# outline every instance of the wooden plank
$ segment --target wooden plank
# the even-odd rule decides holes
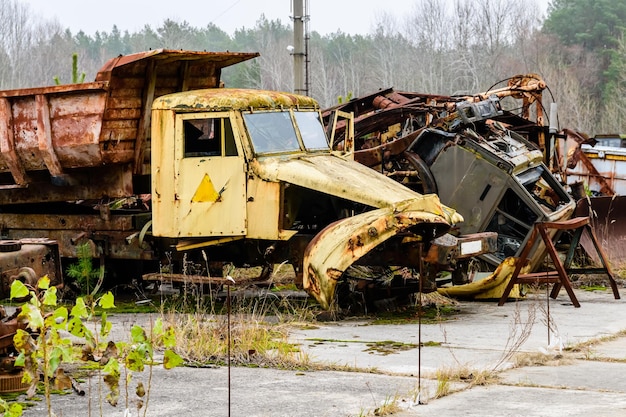
[[[137,129],[104,129],[103,127],[100,142],[120,141],[129,140],[135,140],[137,136]]]
[[[150,273],[142,275],[142,279],[148,281],[174,282],[183,283],[204,284],[227,285],[229,280],[222,278],[204,276],[196,275],[191,275],[167,273]]]
[[[127,119],[119,119],[117,120],[107,120],[103,121],[103,129],[137,129],[137,120]]]
[[[110,97],[123,98],[129,98],[140,97],[142,93],[142,88],[128,88],[124,87],[124,88],[120,87],[122,88],[112,90],[110,96]]]
[[[142,111],[138,108],[120,108],[122,109],[114,108],[109,108],[105,110],[104,117],[105,120],[112,120],[135,119],[139,119]]]
[[[189,70],[189,64],[188,62],[184,62],[181,66],[179,73],[178,88],[179,91],[187,91],[189,86],[188,84]]]
[[[134,173],[139,174],[142,172],[143,159],[144,149],[143,149],[150,131],[151,113],[151,109],[154,98],[157,77],[156,64],[151,60],[146,69],[146,82],[145,95],[143,99],[143,105],[141,117],[139,123],[135,147],[134,164]]]
[[[107,107],[110,109],[142,109],[142,102],[140,97],[127,98],[127,97],[122,98],[110,97],[108,100]]]

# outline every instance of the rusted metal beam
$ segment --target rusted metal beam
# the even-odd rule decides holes
[[[37,124],[37,131],[38,147],[42,158],[48,170],[52,176],[59,176],[63,175],[63,169],[54,150],[52,142],[52,130],[51,125],[49,104],[46,95],[38,94],[36,98]]]
[[[13,119],[9,101],[5,98],[0,98],[0,153],[10,171],[17,186],[25,186],[28,182],[26,173],[17,155],[15,148],[15,143],[13,129]]]
[[[146,82],[141,113],[135,145],[134,164],[134,174],[141,174],[143,163],[144,151],[144,147],[147,141],[147,136],[150,131],[151,111],[152,103],[154,99],[157,74],[155,61],[151,60],[147,65],[145,78]]]

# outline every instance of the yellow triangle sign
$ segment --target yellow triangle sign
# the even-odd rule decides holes
[[[208,174],[205,174],[192,199],[193,202],[215,202],[219,199],[220,195],[216,190]]]

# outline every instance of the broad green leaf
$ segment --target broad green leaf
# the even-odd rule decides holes
[[[25,285],[24,283],[18,280],[14,280],[11,285],[10,296],[11,299],[20,299],[25,297],[29,295],[29,290]]]
[[[51,316],[46,317],[46,325],[53,328],[58,329],[65,329],[67,323],[68,315],[68,311],[66,307],[62,306],[54,310]]]
[[[28,302],[28,303],[37,308],[39,308],[41,307],[41,303],[37,295],[34,291],[30,291],[31,298],[30,299]]]
[[[14,366],[17,367],[24,367],[25,365],[25,355],[24,353],[20,353],[16,359],[15,358]]]
[[[4,417],[18,417],[22,416],[23,412],[23,408],[22,408],[21,404],[14,402],[9,405],[9,410],[5,413]]]
[[[133,325],[131,329],[131,339],[133,343],[142,343],[146,341],[147,340],[145,330],[141,327],[137,325]]]
[[[101,327],[100,332],[101,336],[106,337],[110,332],[112,328],[112,324],[111,322],[107,320],[107,316],[106,312],[103,312],[101,318]]]
[[[45,290],[49,289],[50,287],[50,280],[48,276],[46,275],[39,279],[38,284],[38,289]]]
[[[89,314],[83,298],[79,296],[76,300],[75,304],[72,308],[71,312],[71,316],[75,318],[85,318],[89,316]]]
[[[101,308],[106,309],[115,308],[114,302],[114,298],[113,294],[109,291],[101,297],[98,303]]]
[[[128,369],[135,372],[140,372],[144,370],[145,359],[145,355],[135,350],[131,350],[128,354],[125,359],[125,364]]]
[[[62,360],[63,355],[63,351],[60,347],[55,347],[50,353],[48,364],[48,376],[53,377],[54,373],[60,364]]]
[[[92,331],[88,328],[86,326],[84,332],[85,333],[84,335],[86,342],[92,346],[96,346],[97,342]]]
[[[53,286],[47,289],[44,294],[43,300],[43,304],[49,306],[56,306],[57,304],[57,288]]]
[[[15,347],[20,353],[24,353],[29,354],[33,351],[35,347],[32,339],[30,334],[24,330],[18,329],[16,333],[13,338],[13,343]]]
[[[153,339],[158,340],[163,334],[163,322],[161,318],[159,316],[155,322],[152,331]]]
[[[18,317],[25,318],[28,323],[27,327],[34,331],[37,331],[43,328],[44,324],[43,318],[40,311],[36,308],[30,304],[25,304],[22,306],[22,310]]]
[[[82,322],[79,317],[75,316],[69,320],[67,328],[68,332],[73,335],[79,337],[85,337],[86,332],[87,330],[83,323]]]
[[[24,372],[22,378],[21,382],[25,384],[31,384],[33,380],[32,375],[28,372]]]
[[[172,348],[176,346],[176,334],[174,328],[170,326],[167,329],[163,335],[162,340],[163,346],[167,348]]]
[[[120,373],[119,368],[119,363],[117,359],[113,357],[107,362],[107,363],[102,370],[105,374],[119,377]]]
[[[164,352],[164,358],[163,365],[165,369],[171,369],[175,367],[179,366],[183,364],[183,359],[177,354],[171,350],[167,349]]]

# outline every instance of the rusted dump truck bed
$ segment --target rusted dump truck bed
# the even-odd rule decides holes
[[[156,50],[119,57],[109,60],[99,71],[94,82],[78,84],[0,91],[0,172],[7,173],[2,181],[2,188],[17,188],[27,186],[32,181],[29,171],[48,171],[52,178],[66,175],[68,170],[116,164],[125,164],[136,173],[145,172],[144,163],[149,157],[148,149],[151,105],[155,97],[181,91],[218,87],[222,68],[256,57],[258,53],[228,53]]]

